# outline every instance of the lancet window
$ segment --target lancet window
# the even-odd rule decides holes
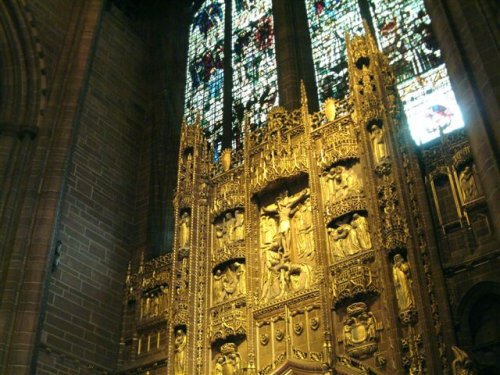
[[[190,31],[185,98],[185,111],[186,120],[190,123],[194,123],[196,116],[200,116],[201,123],[214,140],[222,137],[223,104],[224,54],[224,24],[225,10],[223,1],[205,0],[193,18]]]
[[[233,47],[232,54],[233,79],[232,128],[233,149],[241,147],[244,115],[245,111],[249,117],[249,121],[252,126],[259,126],[264,122],[269,109],[278,104],[277,72],[274,36],[274,25],[272,13],[272,0],[253,1],[233,0],[233,24],[232,43]]]
[[[267,111],[278,103],[277,72],[274,39],[274,30],[271,0],[232,0],[229,8],[224,0],[205,0],[194,15],[190,31],[188,65],[185,106],[185,114],[188,121],[193,123],[198,113],[214,150],[214,158],[218,160],[222,147],[223,139],[230,139],[232,148],[240,148],[242,144],[244,115],[246,112],[252,126],[259,126],[264,122]],[[230,106],[230,116],[224,115],[224,105]],[[232,74],[230,81],[224,79],[224,74]],[[229,59],[232,64],[226,64],[224,59]],[[225,17],[230,17],[230,23],[225,21]],[[228,95],[230,100],[224,100],[224,95]],[[230,38],[230,43],[226,43],[226,38]],[[230,65],[230,72],[226,72]]]
[[[347,71],[345,59],[345,31],[353,34],[362,32],[362,18],[366,19],[372,27],[379,46],[388,57],[397,77],[397,85],[403,103],[411,133],[417,144],[428,142],[441,134],[463,127],[463,121],[450,84],[437,42],[433,35],[431,24],[422,0],[306,0],[314,63],[320,102],[329,97],[342,98],[347,94]]]

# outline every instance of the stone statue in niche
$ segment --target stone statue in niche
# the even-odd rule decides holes
[[[225,362],[225,361],[224,357],[220,356],[221,357],[217,358],[215,366],[215,375],[223,375],[223,366]]]
[[[236,278],[237,284],[237,295],[242,295],[246,294],[246,268],[244,263],[236,262],[234,262],[233,266],[234,270],[234,274]]]
[[[308,197],[310,193],[308,188],[307,188],[293,196],[289,196],[287,189],[277,197],[276,203],[270,205],[266,207],[262,207],[262,213],[277,213],[279,218],[279,233],[281,237],[281,245],[286,255],[289,256],[291,248],[291,219],[296,210],[296,207],[299,202],[306,197]]]
[[[411,287],[410,267],[400,254],[396,254],[394,257],[393,274],[393,280],[395,287],[396,295],[398,306],[401,312],[406,311],[415,307],[415,304]]]
[[[168,310],[169,306],[169,289],[167,286],[163,285],[160,287],[161,295],[161,308],[162,312],[164,312]]]
[[[180,221],[179,238],[179,246],[181,249],[188,248],[190,244],[190,216],[188,212],[184,212],[181,217]]]
[[[224,233],[224,229],[223,224],[219,223],[215,225],[215,250],[218,251],[223,251],[225,247]]]
[[[244,226],[244,213],[240,210],[235,210],[234,234],[234,240],[237,241],[243,241],[244,239],[244,231],[245,227]]]
[[[459,177],[460,186],[463,194],[464,202],[469,202],[479,197],[479,192],[476,184],[471,166],[467,165],[460,174]]]
[[[375,161],[377,164],[381,162],[389,156],[387,145],[385,141],[383,128],[375,124],[373,124],[370,129],[371,131],[370,136],[372,144],[373,154]]]
[[[182,166],[182,168],[181,179],[185,180],[190,181],[192,177],[192,173],[193,165],[192,154],[193,153],[189,152],[185,155],[184,160],[184,162]]]
[[[356,194],[361,192],[361,186],[355,173],[343,166],[336,166],[330,168],[324,176],[327,184],[328,196],[328,201],[340,200],[346,197],[351,194]]]
[[[266,244],[263,248],[263,258],[264,264],[262,268],[264,275],[262,279],[262,298],[265,302],[272,296],[284,294],[285,290],[285,285],[286,283],[284,274],[286,267],[283,257],[283,253],[281,245],[281,239],[278,233],[270,244]]]
[[[333,241],[333,249],[334,254],[338,257],[344,257],[349,255],[353,255],[361,250],[357,236],[357,234],[353,227],[349,224],[342,224],[336,228],[329,228],[329,232]]]
[[[175,334],[174,349],[174,375],[186,375],[185,368],[185,351],[187,343],[187,338],[185,333],[182,329],[178,329]]]
[[[345,250],[342,243],[343,239],[342,237],[344,234],[336,228],[328,228],[329,240],[333,255],[334,258],[342,259],[349,255]]]
[[[236,296],[236,294],[238,286],[236,278],[234,274],[230,268],[228,267],[225,271],[222,279],[222,283],[224,295],[224,299],[230,299]]]
[[[241,362],[241,356],[237,350],[237,346],[233,343],[227,343],[222,345],[220,349],[220,353],[216,360],[215,365],[215,373],[225,375],[243,375],[243,370]]]
[[[156,317],[159,315],[160,309],[160,299],[158,295],[155,295],[152,299],[152,310],[151,315],[152,317]]]
[[[304,259],[313,259],[315,254],[314,249],[314,245],[312,219],[312,210],[311,205],[309,197],[304,203],[300,205],[294,217],[296,224],[297,232],[297,238],[295,242],[297,246],[297,254],[299,260]]]

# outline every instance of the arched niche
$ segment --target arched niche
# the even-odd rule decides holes
[[[482,282],[473,286],[462,298],[458,309],[459,331],[459,345],[468,351],[471,355],[477,367],[479,375],[488,374],[500,373],[500,326],[497,321],[500,321],[500,283],[494,282]]]

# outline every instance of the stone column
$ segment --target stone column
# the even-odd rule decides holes
[[[273,10],[277,64],[278,70],[279,104],[289,110],[300,108],[300,83],[302,79],[305,85],[310,112],[317,111],[319,107],[312,55],[305,2],[301,1],[277,0],[273,0]]]

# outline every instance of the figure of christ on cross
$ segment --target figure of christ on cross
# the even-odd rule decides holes
[[[289,196],[288,189],[278,195],[276,202],[266,207],[262,207],[261,213],[277,213],[279,218],[279,233],[281,237],[281,243],[284,253],[283,257],[286,259],[290,257],[291,243],[291,219],[297,209],[297,204],[302,200],[310,196],[310,192],[309,188],[307,188],[293,196]]]

